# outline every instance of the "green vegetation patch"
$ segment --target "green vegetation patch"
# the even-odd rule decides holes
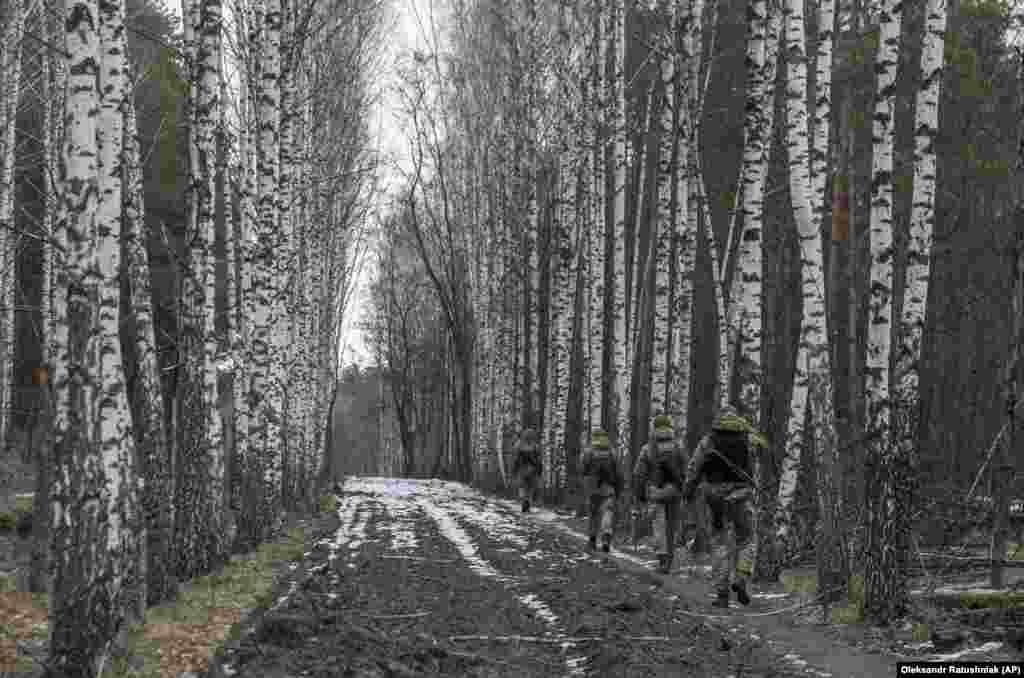
[[[114,662],[114,678],[172,678],[184,670],[203,672],[210,657],[216,649],[236,634],[243,614],[272,602],[275,569],[289,562],[302,559],[305,548],[305,531],[296,527],[280,540],[262,544],[254,553],[235,557],[221,570],[188,582],[175,600],[148,609],[145,626],[134,626],[129,635],[127,658]]]
[[[830,611],[831,622],[835,624],[855,624],[863,622],[864,596],[863,575],[854,575],[849,578],[847,600],[843,605],[834,606]],[[785,589],[789,593],[814,594],[818,589],[817,578],[816,574],[806,573],[785,573],[780,577]]]
[[[337,509],[337,497],[333,494],[327,494],[322,496],[321,496],[318,502],[320,513],[334,513]]]
[[[964,592],[960,594],[960,607],[967,609],[1000,608],[1012,608],[1024,606],[1024,591],[1009,591],[1007,592]]]
[[[785,590],[790,593],[815,593],[817,590],[817,579],[816,574],[790,573],[783,573],[780,578]]]

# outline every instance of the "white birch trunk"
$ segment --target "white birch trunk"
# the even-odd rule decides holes
[[[0,452],[5,452],[10,431],[15,343],[15,331],[14,292],[16,284],[16,249],[18,240],[14,226],[14,210],[17,108],[20,96],[22,41],[25,25],[24,5],[22,0],[11,0],[9,25],[4,32],[4,48],[0,55],[0,66],[3,70],[4,91],[0,100],[3,127],[1,128],[3,153],[0,159],[2,166],[0,170]]]
[[[594,95],[595,100],[593,109],[596,113],[593,153],[593,171],[592,218],[589,240],[590,315],[589,319],[590,355],[590,424],[592,429],[602,429],[604,412],[603,363],[605,343],[605,284],[606,190],[606,145],[604,136],[605,108],[607,101],[607,91],[605,74],[608,50],[606,9],[599,5],[596,33],[597,43]]]
[[[865,386],[869,429],[872,439],[868,447],[868,465],[875,471],[869,485],[865,580],[865,617],[874,622],[889,621],[902,603],[905,583],[900,580],[899,555],[893,552],[898,542],[896,527],[902,518],[893,512],[900,504],[893,495],[897,488],[892,475],[890,412],[891,408],[889,368],[892,342],[893,167],[895,100],[895,82],[898,65],[902,4],[897,0],[887,0],[880,5],[880,44],[875,60],[876,88],[873,135],[872,198],[870,216],[870,246],[872,261],[870,275],[869,323]]]
[[[102,16],[96,4],[76,2],[66,7],[65,41],[70,74],[64,121],[68,128],[64,158],[69,255],[66,270],[68,284],[67,349],[60,358],[68,369],[59,373],[59,447],[50,494],[52,523],[50,549],[53,577],[50,605],[50,666],[59,673],[85,670],[102,674],[119,629],[124,622],[126,576],[130,587],[135,549],[133,524],[138,516],[133,444],[119,339],[121,170],[123,99],[127,93],[123,6],[116,2],[104,3]]]
[[[134,102],[131,95],[126,100],[126,114],[124,136],[124,173],[125,193],[124,210],[132,313],[135,324],[135,348],[138,366],[139,419],[133,422],[140,448],[138,454],[146,487],[141,501],[147,528],[147,600],[154,604],[162,602],[170,597],[174,589],[169,563],[173,520],[170,469],[170,452],[164,420],[165,405],[161,381],[152,304],[151,273],[148,256],[149,231],[145,216],[142,179]]]
[[[910,426],[900,433],[908,450],[916,444],[916,421],[918,417],[921,345],[924,328],[930,275],[930,262],[935,215],[936,175],[936,155],[934,143],[937,134],[941,84],[944,62],[944,39],[947,21],[946,6],[942,0],[930,0],[926,7],[926,24],[921,59],[922,84],[916,98],[914,179],[905,286],[901,323],[901,342],[896,367],[897,404],[907,408],[906,421]]]
[[[809,125],[806,99],[807,77],[803,0],[790,0],[788,5],[787,44],[789,58],[787,121],[787,140],[790,162],[790,189],[800,241],[803,309],[801,330],[787,432],[788,445],[780,479],[778,510],[777,536],[784,544],[792,529],[791,507],[797,483],[800,456],[816,436],[820,447],[826,441],[832,441],[831,378],[827,324],[824,293],[823,254],[819,219],[824,211],[814,206],[819,198],[814,189],[818,183],[811,173],[812,161],[809,155]],[[819,41],[819,77],[826,85],[830,80],[830,46]],[[809,397],[819,404],[820,418],[810,430],[806,429]],[[828,92],[817,98],[821,125],[829,125]],[[833,449],[819,449],[819,454],[833,454]],[[822,50],[828,51],[829,57],[823,60]],[[823,164],[814,163],[816,168],[823,168]],[[818,392],[811,393],[812,385]]]
[[[662,57],[661,72],[665,99],[661,114],[661,132],[659,144],[658,204],[656,233],[651,236],[656,237],[655,256],[654,333],[654,345],[652,361],[651,416],[664,412],[667,404],[669,375],[668,354],[669,338],[668,334],[671,240],[672,233],[671,214],[671,193],[672,159],[674,147],[673,138],[673,129],[675,66],[673,58]],[[675,24],[675,6],[672,2],[670,26]]]
[[[740,239],[739,271],[732,281],[740,290],[731,294],[731,311],[740,312],[740,391],[739,400],[744,411],[755,422],[759,421],[761,412],[763,304],[762,300],[764,188],[770,159],[774,129],[774,93],[780,21],[779,12],[760,0],[754,0],[750,6],[755,18],[752,24],[753,33],[748,43],[748,71],[751,84],[748,92],[742,199],[743,226]]]
[[[626,303],[628,291],[626,285],[626,240],[625,221],[627,160],[626,155],[625,55],[626,42],[625,21],[626,6],[624,0],[616,0],[613,6],[613,39],[615,44],[613,82],[614,121],[613,126],[614,143],[613,162],[614,181],[613,238],[613,297],[612,306],[613,334],[611,338],[613,355],[611,381],[613,386],[616,445],[619,459],[624,460],[627,454],[630,437],[629,424],[629,406],[632,372],[628,358],[629,339],[627,329]]]
[[[277,318],[279,283],[275,278],[279,269],[278,256],[284,243],[280,229],[278,193],[281,102],[280,68],[281,60],[281,0],[266,0],[259,66],[261,74],[257,96],[259,102],[258,179],[258,202],[259,220],[257,249],[253,279],[254,312],[252,316],[253,372],[251,387],[255,406],[250,425],[250,443],[253,453],[260,459],[263,481],[261,524],[264,530],[271,529],[278,517],[281,505],[283,451],[281,438],[283,394],[279,378],[280,345],[276,325],[281,319]]]

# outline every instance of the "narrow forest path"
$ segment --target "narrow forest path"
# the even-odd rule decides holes
[[[250,618],[211,664],[209,676],[321,677],[454,676],[507,677],[592,676],[689,676],[709,678],[787,676],[851,677],[895,675],[896,656],[867,653],[807,628],[789,627],[770,608],[772,597],[757,598],[750,608],[712,616],[707,585],[699,576],[659,576],[650,572],[644,558],[616,550],[610,555],[587,553],[583,537],[563,515],[543,509],[524,515],[513,502],[489,497],[455,482],[350,477],[343,486],[336,512],[310,536],[303,563],[281,582],[272,607]]]

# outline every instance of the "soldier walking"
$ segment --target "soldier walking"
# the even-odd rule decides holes
[[[590,447],[585,450],[581,460],[581,467],[584,484],[584,493],[588,500],[588,549],[596,550],[599,531],[602,540],[601,548],[605,553],[609,552],[614,530],[614,516],[617,500],[622,490],[623,480],[620,468],[610,447],[608,436],[604,431],[598,430],[592,434]]]
[[[716,590],[715,607],[729,607],[730,592],[736,592],[737,600],[743,605],[750,604],[747,583],[752,574],[754,544],[752,539],[753,519],[752,499],[755,486],[753,475],[752,439],[761,446],[764,439],[754,433],[751,424],[737,414],[735,407],[724,407],[714,421],[711,432],[702,438],[689,462],[682,493],[684,501],[693,501],[699,482],[704,481],[704,497],[710,515],[712,550],[712,574]],[[729,539],[730,526],[734,537]]]
[[[516,447],[516,454],[513,464],[512,472],[517,480],[519,497],[523,513],[528,512],[532,503],[535,503],[535,497],[539,480],[542,470],[542,464],[536,431],[532,428],[525,428]]]
[[[680,498],[684,480],[685,458],[682,448],[676,440],[670,417],[661,414],[655,417],[652,439],[643,446],[634,469],[635,499],[642,504],[650,500],[655,503],[654,534],[657,542],[658,568],[661,573],[669,573],[673,561],[676,540],[675,533],[680,525]]]

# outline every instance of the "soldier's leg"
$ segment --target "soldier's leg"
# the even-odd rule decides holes
[[[664,502],[655,502],[653,507],[654,511],[653,530],[653,535],[656,542],[656,551],[659,557],[667,555],[670,552],[666,546],[667,518]]]
[[[590,494],[588,500],[588,535],[592,540],[596,538],[598,534],[600,515],[600,496],[596,494]]]
[[[711,528],[710,511],[704,493],[704,487],[699,487],[697,491],[697,495],[695,521],[694,553],[705,555],[709,554],[711,549]]]
[[[729,532],[727,528],[724,503],[713,491],[707,491],[705,495],[706,508],[708,512],[712,562],[712,581],[716,591],[720,597],[724,594],[727,600],[729,592],[730,580],[730,571]]]
[[[601,497],[600,508],[600,532],[610,540],[614,533],[614,521],[616,501],[614,496]]]
[[[733,540],[731,559],[732,563],[732,572],[735,578],[732,588],[737,594],[737,598],[741,604],[746,605],[750,602],[747,586],[752,575],[755,550],[755,545],[753,537],[753,527],[754,519],[752,502],[748,499],[740,499],[730,504],[730,519],[732,524]]]
[[[680,504],[680,500],[670,500],[665,503],[666,521],[666,548],[670,564],[673,559],[676,546],[676,537],[679,527],[680,513],[679,508]]]
[[[736,537],[737,558],[736,569],[737,575],[747,580],[752,576],[755,551],[755,544],[753,536],[754,522],[754,511],[753,502],[745,498],[738,503],[734,512],[734,526]]]

